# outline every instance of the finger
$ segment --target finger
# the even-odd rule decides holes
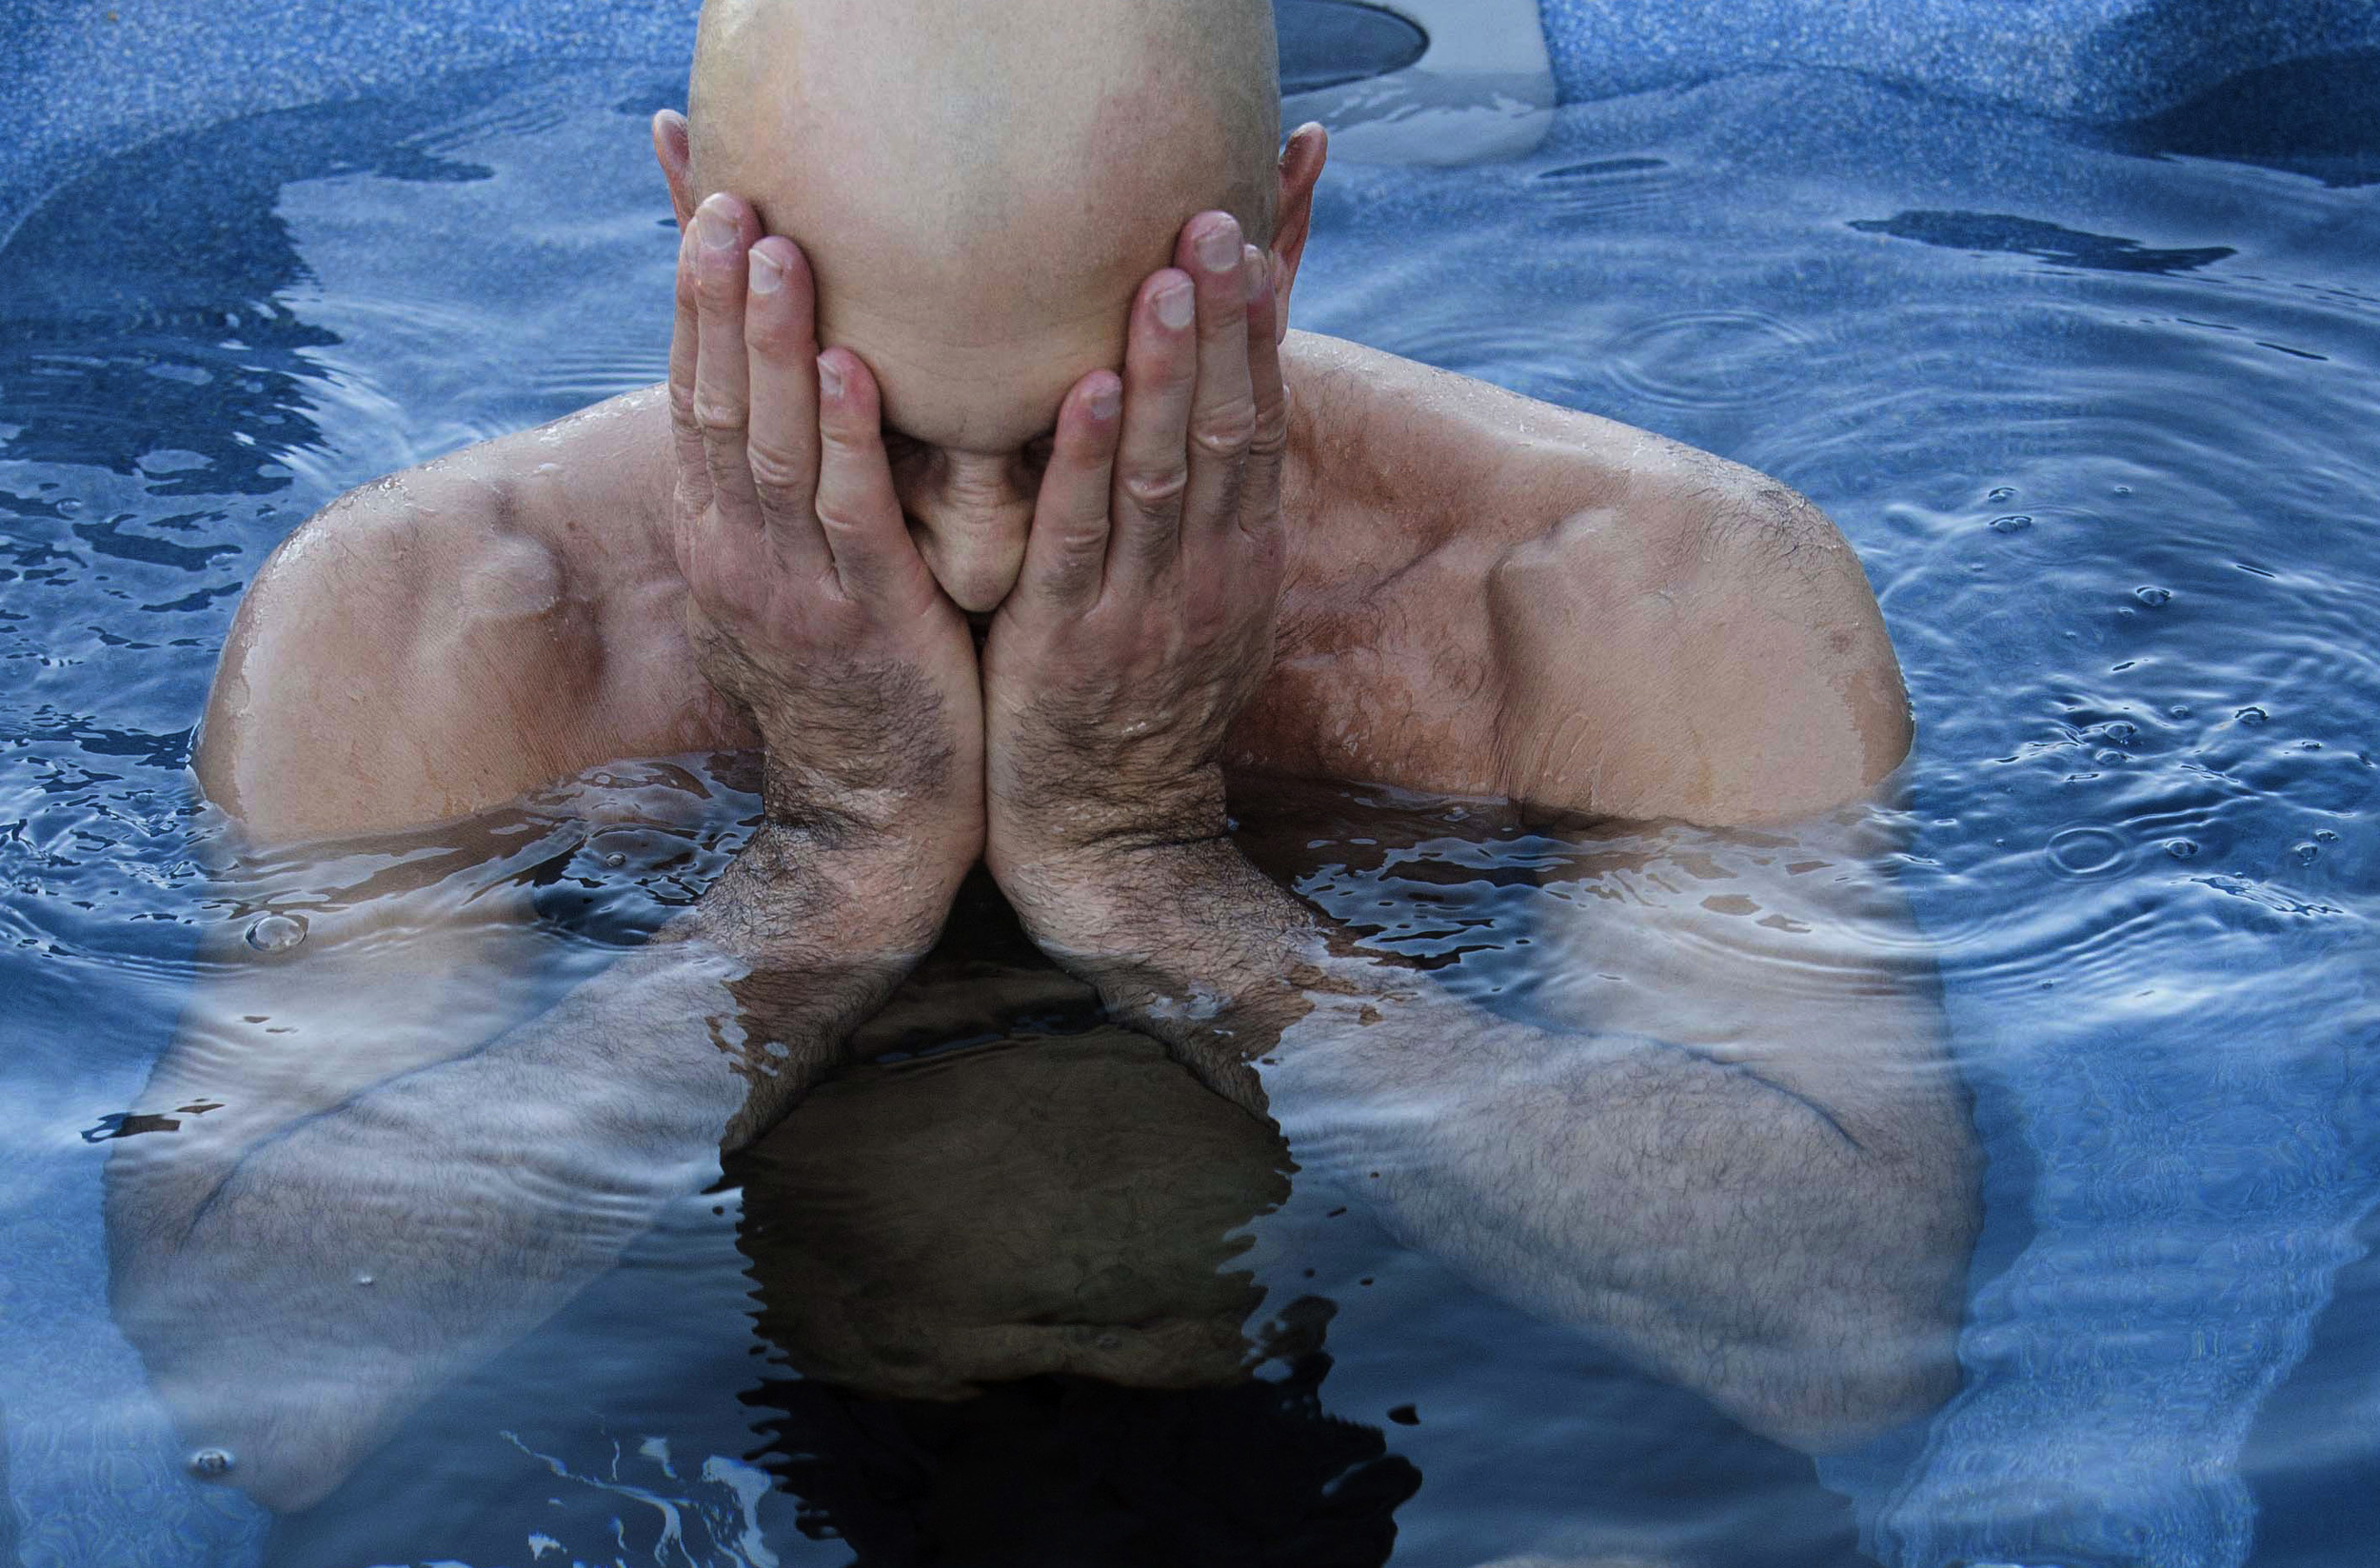
[[[698,342],[691,412],[702,438],[715,505],[724,516],[758,530],[761,521],[746,455],[749,410],[747,352],[744,341],[747,275],[746,250],[759,234],[748,207],[722,192],[709,197],[698,208],[692,225]]]
[[[1179,559],[1180,530],[1188,475],[1186,445],[1189,415],[1196,384],[1195,297],[1192,281],[1178,269],[1166,268],[1151,276],[1137,296],[1129,327],[1123,380],[1123,406],[1111,503],[1112,531],[1106,583],[1145,582]]]
[[[1124,384],[1114,372],[1101,370],[1082,378],[1061,405],[1052,448],[1037,499],[1020,586],[1022,590],[1053,607],[1080,608],[1095,600],[1101,589],[1110,531],[1111,486],[1120,430]]]
[[[848,348],[836,347],[818,356],[820,454],[815,513],[844,591],[854,599],[880,603],[921,587],[926,570],[907,531],[883,443],[880,392],[867,367]]]
[[[1227,213],[1203,213],[1185,228],[1182,245],[1197,288],[1197,386],[1189,424],[1188,482],[1182,523],[1185,548],[1236,526],[1243,473],[1257,421],[1248,364],[1250,279],[1239,224]]]
[[[670,349],[668,389],[678,476],[686,504],[698,510],[709,505],[709,484],[704,442],[694,410],[694,391],[697,372],[699,326],[696,291],[693,236],[690,226],[682,235],[675,283],[675,315]]]
[[[749,427],[745,449],[749,472],[764,526],[781,564],[794,569],[823,570],[830,554],[814,510],[818,475],[820,436],[815,330],[815,286],[805,258],[791,239],[774,235],[761,240],[749,250],[744,339],[749,369]]]
[[[1277,511],[1288,434],[1287,402],[1279,351],[1277,278],[1268,254],[1251,245],[1244,255],[1254,291],[1248,307],[1248,363],[1255,419],[1240,497],[1240,521],[1244,526],[1258,526]]]

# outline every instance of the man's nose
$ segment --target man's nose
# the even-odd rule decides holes
[[[1021,457],[939,452],[900,476],[901,500],[912,520],[939,533],[1015,526],[1021,516],[1028,521],[1039,486],[1040,471]]]
[[[1039,467],[1019,457],[994,457],[939,452],[901,466],[895,476],[900,498],[928,568],[961,609],[980,613],[991,611],[1006,597],[1021,571],[1039,483]]]

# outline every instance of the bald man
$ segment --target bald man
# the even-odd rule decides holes
[[[112,1167],[118,1310],[194,1442],[238,1457],[227,1473],[276,1507],[317,1499],[427,1388],[550,1314],[657,1209],[784,1116],[930,947],[979,862],[1040,949],[1216,1091],[1250,1109],[1373,1107],[1314,1135],[1361,1152],[1399,1233],[1792,1443],[1836,1444],[1940,1398],[1973,1217],[1969,1135],[1924,982],[1862,946],[1861,909],[1881,898],[1835,827],[1625,839],[1626,885],[1541,942],[1542,961],[1602,976],[1562,1025],[1488,1016],[1373,956],[1253,867],[1227,828],[1225,771],[1372,781],[1581,816],[1775,825],[1856,801],[1902,759],[1911,728],[1894,658],[1856,559],[1808,502],[1716,457],[1286,326],[1326,148],[1319,127],[1279,141],[1269,9],[1259,0],[1027,0],[962,9],[913,0],[715,0],[704,10],[689,117],[660,116],[654,141],[683,230],[669,383],[357,491],[298,529],[256,579],[227,646],[195,764],[206,793],[261,845],[421,830],[448,852],[337,863],[283,855],[246,904],[304,906],[305,947],[233,933],[147,1104],[182,1130],[124,1142]],[[759,753],[764,819],[690,910],[542,1012],[520,1002],[526,907],[504,841],[464,822],[614,760],[709,751]]]

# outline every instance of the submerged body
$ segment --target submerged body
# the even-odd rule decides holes
[[[1323,137],[1301,129],[1265,176],[1214,149],[1277,144],[1243,83],[1264,7],[1018,6],[953,50],[939,8],[721,0],[706,13],[692,127],[664,114],[655,139],[684,236],[669,384],[368,486],[297,530],[254,583],[227,647],[195,764],[205,791],[263,845],[400,833],[404,852],[270,858],[235,902],[307,911],[306,949],[253,955],[236,936],[148,1092],[152,1107],[209,1095],[220,1109],[111,1160],[118,1311],[192,1438],[245,1456],[233,1479],[277,1507],[317,1500],[432,1387],[549,1316],[673,1198],[699,1189],[842,1064],[931,947],[979,863],[1048,963],[1225,1100],[1361,1155],[1398,1233],[1785,1441],[1834,1446],[1941,1398],[1973,1219],[1972,1142],[1923,963],[1877,937],[1893,918],[1856,804],[1906,753],[1910,724],[1893,651],[1855,557],[1815,507],[1756,474],[1655,436],[1287,328]],[[1530,813],[1696,824],[1580,849],[1626,868],[1541,941],[1546,961],[1593,972],[1572,1018],[1493,1017],[1390,962],[1268,880],[1233,842],[1226,769],[1497,798]],[[709,750],[755,752],[764,814],[732,864],[651,941],[540,1011],[523,979],[527,897],[473,819],[613,759]],[[1150,1380],[1200,1375],[1073,1333],[993,1337],[993,1366],[921,1373],[936,1388],[1055,1369]],[[991,139],[850,135],[885,48],[915,63],[918,126],[991,86],[1007,95]],[[1048,110],[1047,35],[1092,17],[1115,53]]]

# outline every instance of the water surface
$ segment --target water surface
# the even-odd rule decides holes
[[[1247,1338],[1257,1380],[1175,1396],[1034,1383],[955,1407],[803,1377],[792,1321],[836,1320],[796,1290],[767,1216],[799,1211],[801,1169],[749,1166],[669,1217],[611,1277],[495,1364],[440,1395],[329,1505],[274,1528],[186,1482],[105,1314],[97,1177],[190,985],[196,933],[228,913],[200,869],[208,824],[188,793],[189,731],[238,591],[283,533],[347,486],[661,377],[673,244],[639,120],[672,89],[640,73],[584,68],[541,80],[451,79],[399,98],[243,120],[124,154],[30,218],[0,257],[0,1022],[8,1040],[0,1388],[24,1561],[202,1561],[262,1545],[268,1561],[900,1561],[919,1476],[960,1475],[978,1536],[1073,1519],[1085,1561],[1116,1491],[1190,1473],[1200,1484],[1140,1507],[1182,1561],[1243,1560],[1248,1540],[1293,1541],[1278,1561],[1380,1561],[1438,1566],[1632,1551],[1699,1563],[1822,1563],[1874,1559],[2307,1564],[2354,1561],[2380,1492],[2380,1278],[2369,1262],[2380,1141],[2374,853],[2380,216],[2334,127],[2302,158],[2228,99],[2225,137],[2147,125],[2119,139],[1821,76],[1755,77],[1568,110],[1532,159],[1455,171],[1340,169],[1325,178],[1299,322],[1686,440],[1771,472],[1824,505],[1859,547],[1907,666],[1921,741],[1886,810],[1917,952],[1939,963],[1954,1052],[1989,1160],[1958,1396],[1901,1441],[1815,1466],[1397,1244],[1338,1171],[1294,1162],[1249,1122],[1143,1269]],[[1572,981],[1531,951],[1530,932],[1602,878],[1558,831],[1489,811],[1361,792],[1244,805],[1302,892],[1490,1007],[1553,1006]],[[680,759],[671,800],[606,845],[565,797],[504,827],[547,913],[555,973],[575,973],[690,898],[731,848],[751,803],[704,759]],[[1177,1085],[1147,1062],[1081,1045],[1090,1020],[1056,987],[1023,1010],[1096,1067],[1018,1101],[1159,1114]],[[979,1022],[942,1023],[959,1066],[893,1065],[849,1114],[1026,1070]],[[902,1223],[1029,1235],[1048,1210],[905,1188]],[[1009,952],[984,924],[984,984]]]

